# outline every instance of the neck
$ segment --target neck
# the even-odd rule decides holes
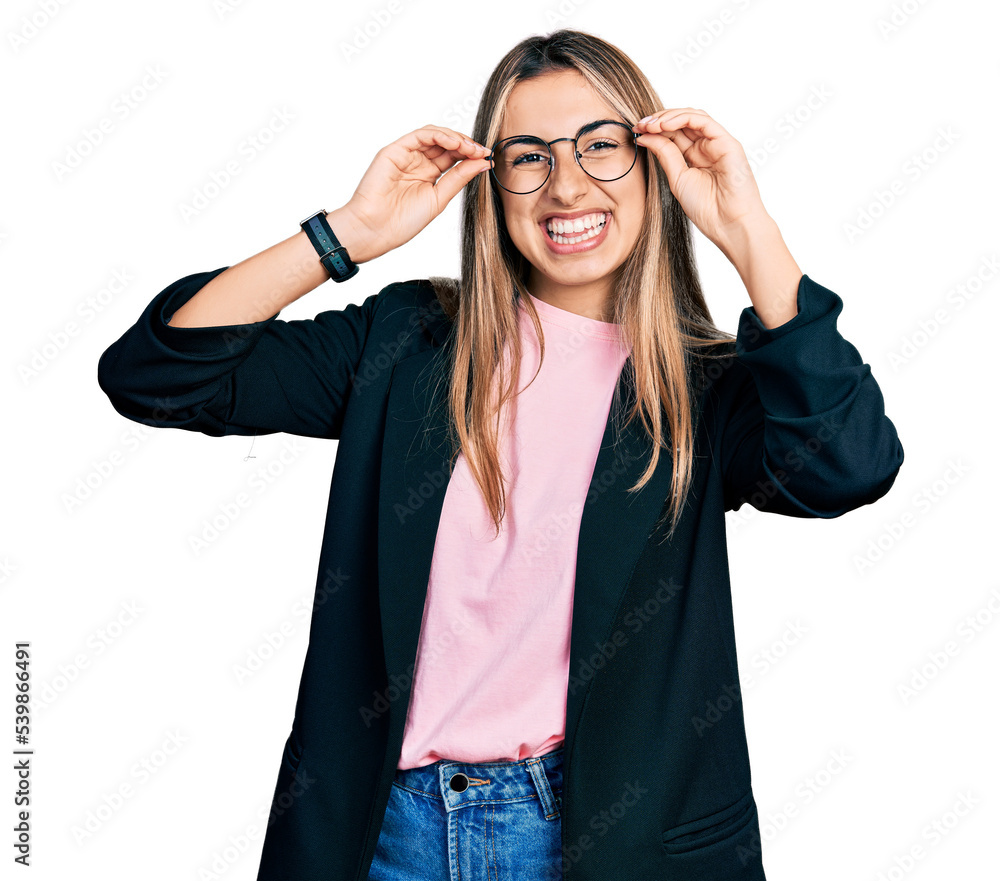
[[[563,285],[555,283],[532,272],[528,282],[528,289],[533,296],[558,308],[589,318],[605,322],[613,322],[613,302],[609,285],[603,281],[579,285]]]

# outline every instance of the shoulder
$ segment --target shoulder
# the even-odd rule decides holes
[[[693,390],[697,393],[703,393],[713,389],[717,394],[724,387],[745,381],[750,375],[740,358],[740,347],[736,339],[722,339],[718,340],[705,340],[699,344],[688,349],[688,365]]]
[[[374,314],[373,333],[380,337],[388,337],[403,346],[408,339],[422,340],[424,344],[440,345],[447,339],[453,323],[450,297],[457,288],[457,279],[426,278],[394,282],[383,288],[374,298]]]
[[[382,289],[377,295],[380,302],[380,311],[391,310],[419,310],[428,312],[445,314],[445,305],[439,295],[442,280],[435,278],[424,278],[393,282]],[[445,282],[451,282],[457,285],[457,281],[453,279],[444,279]]]

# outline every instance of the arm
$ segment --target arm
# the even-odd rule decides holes
[[[217,274],[173,313],[168,322],[171,327],[197,327],[227,325],[243,325],[264,321],[327,280],[328,276],[305,232],[301,230],[293,236]],[[378,256],[371,236],[366,233],[347,205],[325,215],[327,220],[355,263],[361,264]]]
[[[305,233],[301,232],[234,266],[182,278],[156,296],[133,327],[103,353],[98,366],[98,382],[122,416],[149,424],[199,431],[211,435],[285,432],[338,439],[344,411],[376,311],[378,297],[303,321],[277,321],[279,310],[324,282],[326,275]],[[348,204],[327,216],[333,229],[356,263],[368,261],[409,241],[427,225],[472,178],[490,168],[489,149],[450,129],[428,124],[380,149]]]
[[[197,431],[214,436],[281,432],[338,439],[345,409],[380,297],[370,296],[359,306],[351,303],[342,310],[324,312],[309,320],[283,321],[273,315],[258,322],[202,327],[174,327],[170,317],[228,271],[223,269],[183,277],[159,293],[129,330],[103,353],[98,364],[98,382],[118,412],[129,419],[151,425]]]
[[[716,447],[723,476],[727,509],[736,509],[746,502],[761,510],[794,516],[831,518],[876,500],[888,492],[902,463],[904,454],[894,426],[885,414],[882,394],[867,363],[836,328],[836,321],[844,302],[833,292],[803,275],[796,291],[796,317],[774,328],[765,327],[752,306],[743,311],[736,339],[736,357],[717,387]]]
[[[284,432],[338,439],[345,408],[376,310],[377,297],[303,321],[275,320],[281,309],[325,281],[326,274],[304,231],[234,266],[185,277],[158,294],[134,326],[104,352],[98,366],[98,382],[122,416],[149,424],[199,431],[212,435]],[[415,130],[379,150],[348,204],[328,215],[329,223],[356,263],[366,262],[407,242],[437,216],[470,179],[490,168],[489,151],[454,130],[431,125]]]

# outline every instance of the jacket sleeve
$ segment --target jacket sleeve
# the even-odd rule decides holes
[[[175,327],[167,324],[175,311],[227,267],[183,277],[160,292],[131,327],[100,356],[97,381],[121,416],[145,424],[196,431],[212,436],[284,433],[339,439],[345,407],[374,317],[378,295],[371,295],[361,304],[319,314],[315,319],[284,321],[275,316],[252,324],[209,327]]]
[[[841,336],[835,324],[844,302],[833,292],[802,275],[797,293],[798,315],[777,328],[766,329],[751,306],[743,311],[737,333],[735,358],[720,395],[717,446],[724,483],[726,510],[737,509],[747,502],[759,510],[801,517],[833,518],[881,498],[891,488],[904,456],[894,425],[885,414],[881,390],[856,348]]]

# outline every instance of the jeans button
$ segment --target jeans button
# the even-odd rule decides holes
[[[457,792],[463,792],[469,787],[469,778],[463,773],[460,772],[453,775],[450,779],[450,787]]]

